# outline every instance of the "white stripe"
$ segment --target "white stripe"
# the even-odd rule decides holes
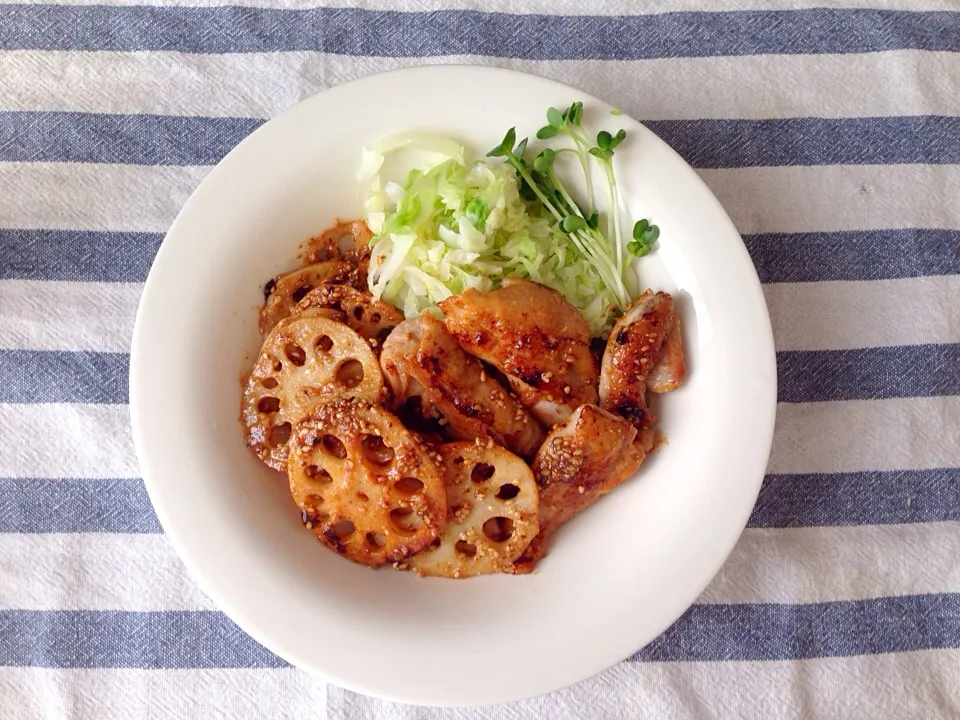
[[[331,685],[328,698],[329,718],[357,720],[469,720],[588,717],[592,720],[661,720],[666,717],[699,720],[762,718],[836,720],[867,717],[872,720],[960,718],[960,695],[954,691],[960,684],[960,650],[937,650],[871,656],[792,661],[736,662],[622,663],[598,676],[556,693],[506,706],[450,710],[400,705],[361,696]]]
[[[777,421],[768,473],[827,473],[877,470],[922,469],[960,466],[960,397],[928,397],[778,405]]]
[[[71,533],[67,534],[0,534],[0,574],[5,580],[0,586],[0,609],[59,610],[102,610],[121,609],[131,611],[212,610],[217,608],[196,586],[164,535]],[[64,498],[65,507],[69,507],[69,498]]]
[[[913,227],[960,228],[960,205],[954,201],[960,193],[960,165],[896,165],[872,166],[774,167],[700,171],[701,176],[716,194],[742,233],[851,230]],[[165,232],[188,197],[210,169],[206,167],[140,166],[61,163],[0,163],[0,187],[16,189],[0,194],[0,215],[2,227]]]
[[[764,287],[778,350],[826,350],[960,342],[960,316],[952,312],[951,299],[960,297],[960,276],[937,276],[933,277],[864,282],[780,283]],[[0,349],[129,352],[132,330],[142,285],[135,283],[78,283],[43,281],[0,280]],[[45,311],[49,306],[58,308],[54,315]]]
[[[79,720],[151,720],[155,718],[177,718],[183,720],[225,720],[239,718],[269,718],[279,720],[326,719],[326,682],[295,669],[198,669],[176,670],[98,668],[93,670],[4,667],[0,670],[0,720],[61,720],[68,718]]]
[[[854,117],[954,113],[960,90],[960,54],[905,50],[872,54],[794,55],[661,59],[638,61],[577,61],[575,85],[598,94],[633,117],[647,120],[713,118]],[[287,107],[330,86],[383,71],[424,64],[421,58],[353,57],[310,52],[217,54],[7,51],[0,54],[0,85],[9,89],[0,100],[0,109],[270,118]],[[524,71],[570,83],[571,63],[564,61],[536,61],[490,58],[482,62]],[[479,56],[452,56],[428,60],[439,64],[480,62]],[[159,90],[149,78],[163,78],[163,92]]]
[[[131,335],[142,286],[136,283],[100,283],[8,280],[0,280],[0,349],[97,351],[106,352],[129,352]]]
[[[907,227],[960,228],[960,205],[955,201],[960,192],[960,165],[839,165],[799,167],[757,167],[737,169],[701,170],[699,174],[718,198],[742,234],[777,232],[889,229]]]
[[[954,522],[928,524],[778,529],[747,529],[726,564],[698,601],[702,603],[809,603],[868,599],[887,596],[960,591],[960,534]]]
[[[769,473],[823,473],[871,470],[905,470],[960,466],[960,397],[931,397],[779,405],[772,455],[768,468]],[[102,478],[139,476],[129,430],[129,408],[121,405],[0,404],[0,447],[17,448],[18,453],[0,453],[0,477]]]
[[[909,525],[746,530],[728,561],[698,603],[808,603],[863,599],[904,594],[960,592],[960,535],[952,522]],[[213,602],[199,590],[163,535],[73,533],[69,534],[0,534],[0,576],[10,581],[0,584],[0,609],[176,611],[217,609]]]
[[[190,195],[209,171],[209,167],[142,166],[66,163],[18,163],[0,162],[0,187],[6,188],[0,195],[0,216],[2,227],[87,230],[165,232]]]
[[[0,404],[0,448],[0,477],[75,478],[116,478],[139,477],[129,424],[129,412],[127,405],[35,404]]]
[[[293,669],[265,670],[187,670],[0,668],[0,683],[5,701],[0,707],[0,720],[19,720],[24,717],[142,720],[155,717],[206,718],[268,717],[289,720],[300,718],[368,720],[449,720],[472,720],[576,717],[579,709],[589,708],[591,720],[657,720],[671,716],[695,720],[714,720],[718,712],[729,718],[817,718],[821,720],[867,717],[874,719],[952,717],[960,715],[960,696],[949,691],[960,684],[960,650],[935,650],[908,653],[795,661],[647,663],[622,663],[598,676],[560,692],[506,706],[450,710],[394,704],[354,694]],[[42,707],[46,715],[35,714]]]
[[[955,311],[960,292],[960,276],[936,276],[931,277],[862,282],[781,283],[764,286],[764,292],[771,317],[777,350],[826,350],[936,343],[960,343],[960,314]]]
[[[605,0],[601,2],[585,3],[580,0],[552,0],[548,3],[536,0],[409,0],[403,4],[403,11],[428,11],[460,9],[520,14],[567,15],[639,15],[686,11],[702,11],[771,10],[771,0],[645,0],[641,3],[636,0]],[[804,9],[828,7],[882,9],[919,11],[930,10],[957,10],[953,0],[776,0],[776,10]],[[230,4],[241,6],[288,9],[297,9],[319,7],[355,7],[363,9],[392,11],[398,9],[395,0],[236,0]],[[44,4],[63,5],[95,5],[122,6],[126,5],[219,7],[223,5],[222,0],[52,0]],[[0,5],[18,3],[24,0],[0,0]]]

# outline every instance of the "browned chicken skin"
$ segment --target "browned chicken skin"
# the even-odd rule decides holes
[[[397,325],[384,344],[381,357],[381,365],[397,405],[413,397],[419,397],[423,409],[435,408],[448,424],[447,433],[456,439],[472,439],[488,436],[515,453],[528,458],[533,456],[544,439],[544,430],[537,422],[497,380],[485,372],[480,361],[464,352],[440,321],[427,313]]]
[[[597,402],[597,365],[590,348],[590,330],[577,310],[556,291],[531,281],[507,281],[502,288],[484,294],[472,289],[438,303],[445,314],[445,327],[468,352],[491,364],[503,373],[522,403],[545,425],[549,426],[566,418],[579,406]]]
[[[647,390],[659,394],[671,392],[677,389],[685,377],[685,366],[683,358],[682,341],[682,332],[680,318],[674,313],[673,323],[668,332],[659,358],[647,378]]]
[[[558,527],[631,476],[639,466],[652,446],[652,431],[639,432],[629,422],[594,405],[583,405],[550,432],[532,463],[532,470],[540,491],[540,532],[517,564],[517,572],[527,572],[545,552],[545,543]]]
[[[609,337],[602,361],[599,389],[600,403],[604,409],[627,418],[639,429],[650,427],[656,419],[647,406],[646,392],[650,383],[656,387],[655,392],[667,392],[678,386],[684,375],[679,324],[674,314],[672,297],[668,293],[648,291],[638,297],[616,323]],[[665,342],[669,335],[671,339],[669,357],[664,357]]]

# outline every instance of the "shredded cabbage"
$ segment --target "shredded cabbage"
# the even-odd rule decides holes
[[[556,220],[539,202],[523,199],[516,171],[500,159],[467,161],[465,149],[447,137],[420,133],[406,133],[385,137],[363,153],[360,176],[369,186],[365,204],[366,220],[374,234],[368,284],[375,298],[384,298],[410,318],[471,287],[483,291],[497,288],[505,278],[528,278],[557,290],[582,314],[596,337],[610,329],[618,303],[616,294],[606,287],[593,264],[583,256]],[[396,154],[413,150],[421,156],[420,163],[405,167],[389,178],[385,161]]]

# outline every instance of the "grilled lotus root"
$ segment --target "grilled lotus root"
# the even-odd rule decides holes
[[[308,265],[273,279],[267,285],[265,303],[259,315],[259,327],[261,334],[265,334],[281,320],[293,313],[296,306],[311,290],[323,283],[346,279],[350,272],[350,264],[333,260]]]
[[[440,544],[409,559],[406,563],[421,575],[457,578],[513,570],[513,565],[539,531],[538,512],[538,492],[531,469],[523,460],[489,441],[486,445],[473,442],[454,442],[440,447],[447,497],[447,526],[440,538]]]
[[[360,257],[368,253],[369,249],[369,242],[373,234],[362,220],[338,221],[319,236],[310,238],[305,244],[303,260],[307,263],[336,259],[342,259],[352,264],[356,264]]]
[[[291,442],[288,472],[292,497],[301,510],[303,521],[322,543],[353,561],[374,567],[390,562],[400,561],[432,544],[445,528],[446,500],[442,472],[425,445],[394,416],[378,406],[356,400],[340,400],[319,406],[311,416],[298,424]]]
[[[403,317],[392,305],[375,299],[371,294],[346,285],[323,283],[308,293],[297,306],[297,313],[313,308],[334,310],[344,313],[346,324],[368,340],[375,340],[378,346],[382,344],[392,329],[403,321]]]
[[[247,443],[268,466],[278,470],[286,469],[287,443],[295,423],[312,411],[319,403],[345,397],[354,397],[377,403],[385,390],[378,361],[366,341],[345,325],[320,315],[293,315],[281,321],[267,337],[245,387],[242,410]]]
[[[304,264],[336,259],[345,261],[349,266],[349,274],[337,282],[345,282],[359,290],[366,290],[370,251],[369,242],[374,235],[363,221],[339,221],[320,236],[312,238],[305,243],[303,258]]]

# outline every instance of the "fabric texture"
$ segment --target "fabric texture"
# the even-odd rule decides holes
[[[457,720],[719,718],[960,718],[960,193],[960,3],[954,0],[614,0],[593,3],[576,0],[367,0],[353,7],[337,0],[239,0],[231,7],[212,0],[63,0],[22,4],[0,0],[0,720],[136,718],[272,718]],[[444,710],[392,704],[349,692],[293,669],[245,635],[198,590],[162,534],[141,481],[130,437],[127,384],[130,339],[140,291],[163,236],[183,202],[217,161],[252,130],[289,105],[347,80],[403,66],[456,61],[510,67],[553,78],[598,95],[642,121],[681,153],[720,199],[740,230],[762,280],[777,340],[779,416],[767,477],[748,527],[726,565],[695,605],[664,635],[605,673],[558,693],[511,705]]]

